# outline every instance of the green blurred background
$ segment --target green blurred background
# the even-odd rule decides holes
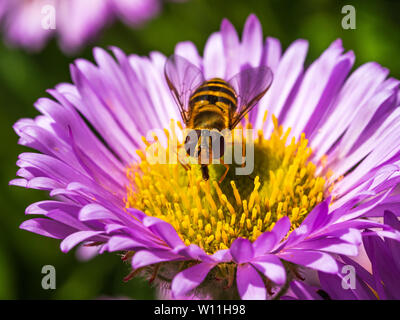
[[[146,282],[136,279],[124,284],[121,279],[129,272],[129,267],[121,262],[119,255],[107,254],[95,258],[88,262],[78,262],[74,251],[67,254],[60,253],[58,241],[20,230],[18,226],[25,219],[24,210],[31,203],[45,199],[48,195],[43,192],[8,186],[8,181],[15,177],[17,155],[26,150],[17,144],[17,138],[12,129],[13,122],[22,117],[33,117],[38,114],[32,105],[39,97],[46,96],[45,89],[54,87],[57,83],[70,81],[69,64],[78,56],[92,60],[91,45],[75,56],[65,57],[58,47],[53,39],[41,53],[30,54],[18,49],[10,49],[0,42],[0,129],[2,145],[0,149],[0,299],[94,299],[100,297],[127,297],[135,299],[151,299],[155,297],[154,291]],[[222,18],[227,17],[241,33],[246,17],[251,13],[256,13],[263,25],[264,35],[280,38],[283,49],[298,37],[310,40],[308,63],[317,58],[330,43],[337,38],[342,38],[345,48],[356,53],[356,67],[368,61],[376,61],[390,69],[393,77],[400,78],[400,17],[400,1],[327,1],[317,0],[301,1],[233,0],[229,1],[215,0],[190,0],[186,3],[166,3],[161,14],[140,29],[131,29],[119,22],[106,29],[94,45],[106,48],[111,45],[120,46],[125,52],[146,55],[151,51],[158,50],[168,55],[172,53],[177,41],[192,40],[201,52],[209,35],[218,29]],[[43,265],[54,265],[57,272],[57,290],[43,290],[41,286],[42,275],[41,270]],[[344,30],[341,26],[342,14],[341,9],[346,3],[356,7],[356,30]]]

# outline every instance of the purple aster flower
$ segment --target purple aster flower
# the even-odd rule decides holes
[[[133,1],[121,0],[82,0],[15,0],[11,1],[0,0],[0,19],[1,27],[5,32],[6,42],[35,51],[41,50],[49,38],[56,35],[59,39],[60,47],[67,53],[76,51],[99,34],[103,27],[116,19],[121,19],[130,26],[139,26],[159,13],[162,4],[162,0],[137,0]]]
[[[220,164],[209,164],[210,180],[204,181],[195,163],[188,169],[180,163],[151,163],[146,155],[149,149],[161,154],[176,141],[183,143],[179,112],[164,75],[166,56],[154,51],[149,57],[127,56],[118,48],[112,48],[115,59],[102,49],[94,49],[95,64],[78,58],[71,67],[72,84],[64,83],[47,92],[55,99],[41,98],[34,105],[41,113],[36,119],[21,119],[14,126],[22,144],[41,152],[20,154],[17,164],[20,168],[12,185],[48,191],[53,199],[35,203],[27,208],[26,214],[37,216],[21,224],[22,229],[61,240],[61,250],[66,253],[78,244],[97,246],[100,253],[124,251],[124,259],[132,264],[132,272],[126,279],[139,275],[167,290],[176,298],[191,296],[217,298],[278,299],[290,291],[305,292],[311,298],[316,297],[306,275],[314,271],[336,275],[342,267],[337,257],[358,256],[363,230],[400,240],[399,233],[393,226],[375,221],[386,208],[398,213],[399,197],[395,192],[399,182],[400,136],[399,81],[388,77],[389,71],[376,63],[366,63],[350,74],[354,61],[354,52],[344,52],[341,41],[336,39],[308,68],[303,67],[309,43],[297,39],[283,54],[278,39],[263,37],[259,20],[252,14],[246,22],[241,40],[229,21],[223,20],[220,31],[210,35],[202,57],[191,42],[178,43],[174,54],[185,58],[200,69],[205,79],[216,78],[229,79],[238,72],[253,67],[268,66],[275,75],[270,89],[250,113],[245,128],[253,127],[258,133],[254,143],[254,169],[251,177],[236,175],[232,169],[220,185],[217,181],[224,171]]]

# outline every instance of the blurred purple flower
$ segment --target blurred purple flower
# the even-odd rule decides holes
[[[42,113],[35,119],[21,119],[13,127],[20,137],[19,143],[37,150],[42,153],[22,153],[17,163],[19,179],[11,180],[12,185],[49,191],[54,200],[38,202],[27,207],[26,214],[45,216],[28,220],[21,224],[22,229],[61,240],[61,250],[66,253],[81,242],[99,246],[100,253],[107,251],[125,251],[124,260],[132,262],[132,277],[138,273],[171,291],[174,298],[192,295],[220,298],[271,299],[281,297],[287,290],[308,292],[311,298],[316,297],[301,275],[306,271],[313,270],[336,275],[341,265],[336,256],[356,256],[362,241],[362,231],[367,229],[398,240],[400,234],[390,224],[386,225],[369,218],[379,216],[384,208],[399,213],[399,196],[394,192],[399,183],[400,135],[399,81],[388,77],[389,71],[376,63],[366,63],[350,74],[354,59],[353,52],[343,53],[341,40],[334,41],[325,52],[305,70],[304,66],[308,45],[306,40],[297,40],[282,54],[279,40],[272,38],[263,39],[261,24],[253,14],[246,22],[241,41],[230,21],[223,20],[220,31],[212,34],[206,44],[202,58],[192,42],[183,42],[176,46],[175,52],[203,70],[206,79],[214,77],[229,78],[244,67],[266,65],[274,72],[274,81],[268,92],[249,116],[250,123],[282,148],[275,153],[286,152],[282,128],[291,128],[287,138],[299,138],[297,156],[310,155],[310,161],[296,162],[290,168],[298,168],[299,180],[311,171],[310,187],[288,189],[288,195],[274,203],[275,195],[266,195],[266,181],[262,189],[257,183],[246,204],[236,196],[221,194],[219,202],[215,194],[199,191],[195,185],[188,186],[187,180],[165,180],[165,167],[146,166],[136,152],[147,147],[141,137],[151,130],[170,127],[170,119],[181,119],[164,77],[165,56],[158,52],[151,52],[150,57],[126,56],[119,48],[112,48],[116,60],[99,47],[94,50],[95,64],[79,59],[71,66],[72,84],[63,83],[48,92],[55,100],[44,98],[38,100],[34,106]],[[277,117],[274,126],[265,120],[264,114],[267,109]],[[273,177],[280,179],[287,168],[283,164]],[[270,173],[257,168],[257,174],[267,181]],[[130,205],[137,195],[145,197],[135,206]],[[177,164],[181,177],[187,179],[188,173]],[[248,236],[236,236],[248,224]],[[290,195],[300,198],[301,212]],[[143,181],[138,173],[144,174],[146,167],[150,171]],[[268,204],[260,204],[259,197],[266,197]],[[323,193],[315,193],[325,182],[327,178]],[[260,162],[266,163],[264,156],[256,153]],[[272,183],[275,193],[282,192]],[[175,199],[175,206],[166,198]]]
[[[23,47],[32,51],[41,50],[50,37],[56,36],[63,51],[73,53],[94,39],[104,27],[116,19],[120,19],[130,26],[136,27],[141,25],[155,16],[160,12],[163,0],[84,0],[12,0],[0,0],[0,26],[4,31],[6,41],[13,45]],[[52,12],[48,11],[48,6],[54,7],[55,19],[55,28],[50,28],[49,23]]]

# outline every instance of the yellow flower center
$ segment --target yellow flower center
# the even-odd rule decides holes
[[[206,181],[202,178],[199,164],[184,165],[179,163],[160,164],[149,162],[142,151],[137,152],[142,160],[127,169],[127,175],[131,184],[127,187],[126,207],[139,209],[148,215],[160,218],[173,226],[186,245],[196,244],[210,254],[214,254],[217,250],[229,248],[234,240],[241,237],[254,241],[261,233],[271,230],[276,222],[284,216],[289,216],[293,228],[297,227],[316,204],[323,200],[326,187],[326,176],[316,176],[316,165],[308,160],[312,152],[303,133],[297,142],[294,138],[288,143],[290,128],[285,133],[275,117],[273,117],[274,129],[269,139],[265,139],[261,130],[254,142],[254,169],[251,175],[236,175],[232,164],[225,179],[219,185],[218,181],[226,169],[222,164],[209,164],[210,179]],[[155,136],[155,142],[151,144],[145,140],[147,147],[160,152],[168,152]],[[169,145],[177,139],[173,124],[170,130],[164,129]]]

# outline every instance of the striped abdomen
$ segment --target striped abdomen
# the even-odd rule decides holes
[[[189,102],[190,110],[190,127],[195,128],[209,128],[221,130],[229,126],[229,120],[232,114],[237,109],[237,98],[234,90],[226,81],[217,78],[205,81],[200,87],[198,87],[192,95]]]

